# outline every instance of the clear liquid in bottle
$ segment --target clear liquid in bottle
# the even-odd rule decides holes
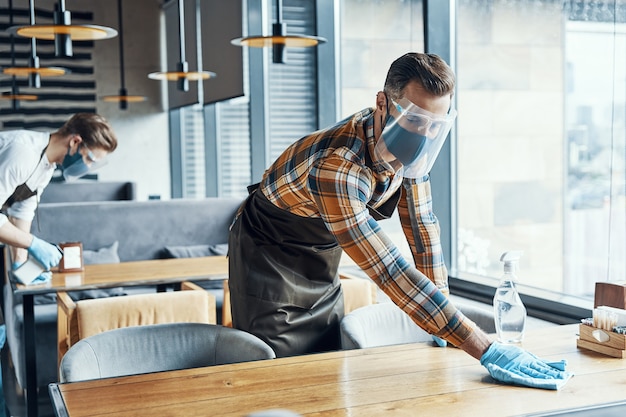
[[[519,343],[523,340],[527,313],[524,305],[515,286],[516,277],[515,271],[521,252],[505,252],[500,259],[504,262],[504,272],[499,286],[496,291],[493,301],[495,320],[495,325],[499,341],[503,343]]]

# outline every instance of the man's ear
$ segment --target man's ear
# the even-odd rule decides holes
[[[70,154],[74,155],[73,154],[78,151],[78,145],[83,142],[82,141],[82,137],[79,135],[74,135],[69,135],[69,139],[66,146],[69,146],[70,150]]]
[[[82,143],[82,137],[79,135],[75,134],[70,136],[70,140],[69,143],[72,147],[78,144]]]

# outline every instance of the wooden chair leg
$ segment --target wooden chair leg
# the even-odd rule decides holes
[[[232,318],[231,311],[230,294],[228,280],[224,280],[224,297],[222,309],[222,325],[228,327],[232,327]]]
[[[57,323],[57,337],[58,341],[57,345],[58,355],[58,364],[59,366],[62,358],[72,344],[72,342],[69,335],[71,334],[70,330],[72,326],[77,326],[75,314],[76,305],[69,295],[65,292],[57,292],[57,299],[58,316]]]

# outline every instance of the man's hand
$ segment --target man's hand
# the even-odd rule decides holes
[[[536,388],[557,390],[563,386],[573,374],[565,371],[566,362],[564,360],[557,362],[549,363],[518,347],[518,346],[502,344],[498,342],[494,342],[482,356],[480,360],[481,365],[485,366],[493,378],[502,382],[521,385]]]
[[[28,248],[29,254],[33,256],[46,270],[50,270],[54,266],[58,265],[62,257],[62,253],[57,246],[51,244],[34,236],[31,244]]]

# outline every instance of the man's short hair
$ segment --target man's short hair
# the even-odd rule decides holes
[[[439,97],[447,95],[452,95],[455,87],[455,74],[445,61],[435,54],[416,53],[412,52],[404,55],[394,61],[391,65],[385,83],[384,90],[392,99],[397,99],[402,97],[403,91],[407,84],[412,81],[416,81],[429,93]]]
[[[90,113],[76,113],[56,132],[63,136],[76,135],[80,135],[84,143],[89,148],[97,148],[102,149],[110,153],[116,149],[117,145],[117,138],[112,128],[106,119],[98,114]]]

